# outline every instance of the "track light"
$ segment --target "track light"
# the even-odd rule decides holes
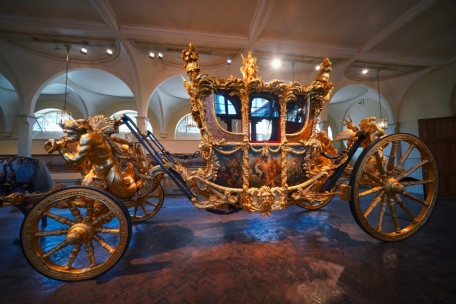
[[[86,55],[88,51],[85,47],[82,47],[80,51],[82,54]]]
[[[227,59],[227,63],[226,61],[227,65],[231,65],[231,61],[232,63],[231,59]]]
[[[278,59],[276,59],[272,61],[272,66],[275,68],[277,68],[281,66],[281,61]]]
[[[318,65],[315,67],[315,71],[316,69],[317,71],[320,69],[320,65]]]
[[[163,54],[162,53],[158,53],[157,58],[161,60],[162,60],[163,56]]]
[[[368,72],[367,68],[366,70],[365,68],[362,72],[362,74],[367,74]]]
[[[154,59],[155,58],[155,54],[152,52],[149,53],[149,58]]]
[[[113,55],[113,51],[111,49],[107,49],[106,54],[106,55],[111,56]]]

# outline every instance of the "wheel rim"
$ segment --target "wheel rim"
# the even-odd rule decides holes
[[[31,265],[38,271],[48,277],[59,280],[68,281],[82,280],[92,278],[106,272],[119,261],[129,244],[131,236],[131,222],[123,206],[115,202],[113,198],[97,190],[84,187],[77,188],[67,188],[49,195],[39,202],[24,219],[21,229],[21,241],[24,254]],[[43,217],[47,217],[47,227],[40,230],[39,223]]]
[[[143,201],[138,202],[128,209],[132,220],[136,222],[144,221],[154,216],[161,208],[163,204],[164,200],[164,193],[163,189],[160,184],[153,192],[148,195],[148,199]]]
[[[438,186],[438,169],[435,159],[427,146],[415,136],[407,134],[394,134],[385,137],[367,147],[360,156],[353,171],[350,182],[352,189],[352,199],[350,203],[351,210],[359,226],[370,235],[382,241],[398,241],[409,237],[421,229],[432,213],[437,198]],[[402,151],[405,151],[400,159],[396,160],[395,155],[398,147],[402,147]],[[387,159],[384,155],[389,153],[390,157]],[[412,174],[419,178],[411,178]]]

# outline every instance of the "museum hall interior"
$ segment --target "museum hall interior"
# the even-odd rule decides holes
[[[3,303],[392,303],[454,303],[456,295],[456,223],[452,219],[456,212],[456,0],[352,0],[348,1],[274,0],[170,0],[68,0],[64,1],[0,0],[0,258],[0,298]]]

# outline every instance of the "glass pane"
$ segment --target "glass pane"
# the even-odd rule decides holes
[[[302,100],[297,100],[299,101],[294,101],[287,103],[286,124],[286,133],[289,134],[293,134],[298,132],[304,127],[305,119],[305,110],[304,101]]]
[[[215,110],[216,114],[226,114],[225,105],[225,97],[221,95],[217,95],[216,93],[215,98]]]
[[[235,115],[236,113],[236,111],[234,106],[229,100],[228,102],[228,114],[230,114]]]
[[[256,98],[252,100],[251,112],[251,116],[256,117],[269,117],[270,115],[270,103],[268,100],[260,98]]]

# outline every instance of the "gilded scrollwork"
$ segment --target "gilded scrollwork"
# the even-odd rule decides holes
[[[331,63],[327,58],[322,61],[316,80],[309,85],[302,86],[296,82],[286,84],[278,79],[266,84],[258,75],[259,70],[256,64],[256,59],[250,51],[242,60],[243,64],[241,68],[242,78],[231,76],[227,79],[216,79],[200,73],[199,57],[195,45],[191,44],[189,49],[183,51],[183,58],[189,79],[184,84],[190,97],[191,112],[201,130],[201,138],[200,150],[207,167],[188,175],[188,181],[196,179],[199,183],[191,183],[192,187],[203,184],[207,186],[206,191],[196,189],[199,195],[194,203],[200,208],[216,207],[228,204],[232,200],[221,197],[236,196],[236,203],[249,212],[255,211],[267,215],[273,210],[282,210],[287,204],[289,156],[302,158],[298,171],[303,172],[304,180],[313,180],[312,185],[306,185],[306,191],[317,190],[333,168],[331,160],[324,156],[337,154],[326,134],[316,132],[318,116],[324,105],[329,99],[334,85],[328,80],[331,69]],[[215,115],[210,105],[204,105],[214,99],[205,98],[219,90],[229,91],[229,96],[236,96],[240,99],[242,122],[242,141],[226,143],[215,143],[215,136],[223,136],[223,133],[213,130],[214,124],[209,129],[207,123],[208,119],[207,115]],[[272,94],[278,102],[280,110],[279,143],[271,144],[266,142],[251,144],[249,138],[249,119],[251,94],[260,93]],[[293,140],[293,147],[289,144],[285,131],[287,103],[297,100],[297,95],[301,95],[300,100],[306,100],[306,121],[305,127],[297,133],[298,138]],[[219,157],[240,157],[242,189],[232,188],[214,182],[219,172],[226,172],[225,166],[222,168]],[[258,178],[265,174],[259,167],[266,165],[266,160],[278,157],[280,186],[276,188],[278,180],[271,180],[268,174],[265,184],[258,187],[251,187],[252,170],[249,166],[252,157],[258,160],[255,166]],[[310,138],[304,138],[304,129],[308,129],[309,111],[312,127]],[[303,188],[298,185],[293,190],[299,196],[305,196]]]

